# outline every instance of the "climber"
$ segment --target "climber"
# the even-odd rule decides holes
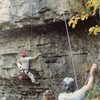
[[[55,100],[55,98],[54,93],[50,90],[45,90],[43,93],[43,95],[42,100]]]
[[[58,100],[84,100],[85,93],[90,90],[93,86],[93,82],[94,78],[93,75],[96,69],[97,69],[97,65],[95,64],[93,64],[90,70],[89,78],[87,82],[81,89],[74,91],[73,87],[74,89],[74,85],[75,83],[73,78],[67,77],[63,79],[63,91],[65,91],[58,96]]]
[[[25,52],[24,50],[21,54],[21,57],[18,61],[17,59],[17,64],[18,68],[20,68],[21,73],[23,73],[27,75],[28,75],[28,76],[31,80],[31,82],[35,84],[39,84],[40,83],[36,81],[34,76],[29,70],[29,61],[32,60],[36,60],[41,54],[40,53],[36,56],[32,57],[28,57],[27,54],[26,50]]]

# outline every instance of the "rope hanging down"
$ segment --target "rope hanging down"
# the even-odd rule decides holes
[[[75,78],[75,81],[77,89],[78,89],[78,85],[76,73],[75,68],[73,57],[72,52],[71,43],[69,35],[68,28],[66,20],[66,15],[64,11],[63,14],[65,25],[67,35],[69,47],[71,60],[72,62],[73,69]]]
[[[31,36],[32,34],[32,25],[33,21],[32,20],[33,14],[32,9],[33,11],[33,2],[31,0],[31,20],[30,24],[31,28],[30,26]]]
[[[78,85],[76,73],[75,68],[74,61],[73,57],[72,52],[71,44],[69,35],[68,28],[67,24],[66,19],[65,13],[63,13],[65,25],[67,35],[69,47],[71,60],[72,62],[73,69],[75,77],[75,81],[77,89],[78,89]]]

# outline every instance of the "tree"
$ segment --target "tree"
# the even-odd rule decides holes
[[[69,20],[68,25],[72,27],[73,28],[75,28],[79,20],[83,21],[86,20],[91,16],[96,16],[97,13],[99,13],[100,6],[99,8],[100,4],[99,0],[87,0],[87,2],[85,4],[85,8],[82,12],[75,15],[76,16],[71,16],[73,17]],[[93,35],[97,35],[100,31],[100,26],[99,25],[95,25],[95,26],[89,28],[89,35],[92,34]]]

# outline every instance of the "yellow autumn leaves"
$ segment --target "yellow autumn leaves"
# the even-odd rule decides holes
[[[77,23],[80,18],[80,17],[73,16],[68,23],[69,27],[70,26],[72,25],[72,28],[76,28],[75,27]]]
[[[78,20],[79,20],[83,21],[88,19],[89,15],[90,14],[83,14],[80,16],[78,15],[74,16],[69,20],[68,25],[71,26],[73,27],[71,28],[75,28],[76,24],[77,26]]]
[[[85,5],[86,9],[92,8],[93,9],[92,12],[93,17],[96,13],[97,8],[98,10],[99,4],[99,0],[88,0],[86,4]]]
[[[97,35],[98,32],[100,32],[100,28],[97,24],[96,26],[89,28],[89,35],[94,34],[92,35]]]
[[[91,16],[94,16],[95,15],[97,10],[99,7],[99,0],[88,0],[85,5],[85,9],[86,8],[81,14],[76,14],[78,15],[74,16],[69,20],[68,25],[72,27],[73,28],[75,28],[79,20],[83,21],[88,19],[90,15]],[[89,28],[89,34],[97,35],[98,32],[100,32],[100,28],[97,24],[96,26]]]

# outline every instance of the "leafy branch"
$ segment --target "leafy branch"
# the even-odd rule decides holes
[[[74,16],[71,16],[73,17],[69,20],[68,25],[72,27],[73,28],[75,28],[79,20],[83,21],[86,20],[91,16],[95,16],[98,9],[99,11],[99,8],[100,10],[99,5],[100,7],[99,0],[88,0],[85,4],[85,11],[84,9],[81,13]],[[100,26],[96,25],[94,26],[89,28],[89,35],[93,34],[91,35],[97,35],[98,33],[99,31],[100,33]]]

